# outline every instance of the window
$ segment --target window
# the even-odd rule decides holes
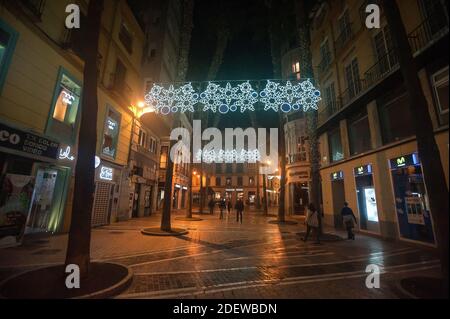
[[[346,9],[342,16],[338,19],[339,32],[340,32],[338,39],[341,45],[347,41],[350,37],[352,32],[351,29],[350,18],[348,9]]]
[[[133,38],[131,33],[125,23],[122,23],[120,28],[119,37],[120,40],[123,45],[129,54],[132,54],[133,44]]]
[[[322,72],[326,71],[331,62],[331,54],[328,39],[325,39],[323,43],[320,46],[321,61],[320,64],[320,71]]]
[[[379,108],[383,143],[386,144],[414,136],[414,132],[410,110],[408,103],[406,93],[387,101],[383,101],[379,103],[380,107]]]
[[[449,86],[448,82],[449,78],[449,70],[448,65],[447,67],[439,71],[432,76],[432,82],[436,104],[437,109],[438,113],[439,121],[441,125],[448,124],[449,120]]]
[[[374,37],[374,41],[375,51],[377,56],[378,62],[378,71],[381,75],[391,70],[393,66],[397,65],[397,57],[393,49],[393,44],[389,29],[386,25],[385,27],[380,29],[380,30]]]
[[[18,33],[12,29],[5,23],[0,18],[0,93],[1,93],[3,85],[6,79],[6,77],[12,58],[18,36]]]
[[[150,139],[150,146],[149,148],[150,152],[155,153],[156,151],[157,145],[156,138],[155,140],[152,136]]]
[[[127,70],[123,63],[118,59],[116,63],[116,72],[114,75],[114,88],[121,92],[125,89],[126,78]]]
[[[255,181],[254,178],[255,177],[249,177],[249,185],[252,186],[253,186]]]
[[[227,163],[226,166],[226,172],[227,174],[231,174],[232,172],[232,164]]]
[[[431,38],[446,28],[448,29],[448,9],[445,4],[448,1],[434,0],[421,0],[419,3],[420,7],[424,20],[426,20],[426,32]]]
[[[237,180],[237,186],[243,186],[243,177],[238,177]]]
[[[359,71],[359,67],[357,58],[354,58],[351,63],[346,66],[345,69],[345,74],[347,83],[348,95],[350,99],[354,97],[360,92],[361,88],[360,78]]]
[[[55,90],[49,119],[47,127],[47,134],[48,134],[68,143],[72,144],[74,142],[76,134],[76,126],[79,115],[81,92],[81,84],[77,81],[67,72],[61,67],[58,77]]]
[[[344,158],[343,154],[341,138],[340,129],[339,127],[338,127],[328,133],[329,148],[330,156],[331,161],[333,162],[341,160]]]
[[[77,55],[82,58],[83,57],[84,45],[84,28],[81,28],[77,29],[72,29],[68,30],[68,39],[66,45]],[[82,12],[80,12],[80,24],[81,26],[86,25],[87,21],[87,16]]]
[[[165,169],[167,168],[168,158],[168,146],[162,146],[161,148],[160,163],[160,167],[161,169]]]
[[[359,154],[367,151],[371,149],[371,137],[368,117],[366,113],[362,113],[349,120],[348,129],[349,134],[350,150],[351,155]]]
[[[139,129],[138,142],[138,143],[141,147],[146,148],[147,140],[147,133],[141,129]]]
[[[244,171],[244,164],[242,163],[237,163],[236,166],[236,172],[239,173],[243,173]]]
[[[335,89],[334,82],[325,87],[324,94],[324,102],[327,112],[328,116],[330,116],[336,112],[337,110],[337,106],[335,93]]]
[[[300,81],[300,63],[298,62],[294,62],[292,65],[292,73],[298,81],[299,79]]]
[[[232,186],[232,178],[228,177],[227,179],[226,177],[226,186]]]
[[[217,186],[221,186],[221,178],[220,177],[216,177],[215,184]]]
[[[117,152],[117,146],[119,138],[120,127],[121,115],[109,106],[107,109],[107,114],[105,122],[104,131],[103,143],[102,148],[102,153],[115,159]]]
[[[21,0],[21,2],[28,10],[28,11],[34,15],[39,19],[40,19],[43,13],[44,8],[45,4],[45,0]]]

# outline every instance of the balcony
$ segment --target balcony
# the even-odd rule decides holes
[[[308,162],[308,159],[307,152],[301,152],[299,153],[289,154],[287,158],[288,164],[288,165],[298,163],[304,163]]]
[[[334,115],[351,103],[358,97],[369,91],[373,86],[382,81],[391,74],[399,69],[398,57],[394,50],[390,50],[388,53],[381,57],[370,67],[364,73],[364,78],[359,80],[353,89],[347,89],[341,93],[334,103],[329,103],[319,111],[318,118],[318,125],[320,126],[326,122]],[[449,30],[447,17],[444,12],[436,10],[434,13],[422,21],[413,31],[408,34],[408,37],[413,54],[418,55],[438,40],[448,33]]]
[[[447,8],[435,5],[433,9],[431,14],[420,23],[414,30],[409,33],[408,37],[412,51],[416,55],[428,47],[449,32],[449,23],[448,18],[446,14]],[[446,11],[440,10],[442,9]]]

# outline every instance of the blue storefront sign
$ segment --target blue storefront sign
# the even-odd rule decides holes
[[[390,163],[394,192],[398,225],[401,238],[431,244],[435,244],[435,238],[434,234],[431,214],[429,209],[428,196],[426,191],[419,159],[417,154],[415,153],[398,157],[390,160]]]

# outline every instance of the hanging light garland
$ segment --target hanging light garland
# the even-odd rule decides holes
[[[285,84],[268,80],[263,90],[258,93],[252,86],[249,81],[234,86],[228,81],[224,87],[216,83],[208,82],[206,89],[199,93],[193,87],[191,83],[187,83],[177,88],[176,89],[172,83],[167,89],[155,83],[149,92],[145,97],[146,104],[156,110],[156,112],[165,115],[178,112],[195,112],[195,105],[202,105],[205,112],[210,111],[214,113],[226,114],[230,112],[236,112],[238,109],[242,114],[246,111],[255,111],[255,107],[257,103],[261,103],[264,107],[265,111],[271,110],[276,112],[280,111],[286,113],[293,111],[303,110],[305,112],[318,109],[318,103],[321,99],[321,94],[319,90],[315,88],[309,79],[293,84],[288,80]]]

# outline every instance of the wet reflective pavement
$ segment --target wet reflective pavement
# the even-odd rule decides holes
[[[236,223],[234,214],[220,221],[217,215],[201,215],[204,220],[195,222],[173,221],[173,227],[181,227],[189,230],[188,235],[177,237],[157,237],[145,236],[140,233],[141,228],[158,226],[160,215],[113,224],[93,230],[92,243],[92,259],[122,263],[133,269],[134,277],[132,285],[117,298],[409,298],[398,286],[399,279],[414,275],[439,276],[439,261],[434,250],[420,246],[397,242],[390,242],[358,233],[355,241],[342,240],[345,233],[330,229],[324,231],[338,240],[324,241],[321,245],[310,242],[304,243],[298,233],[304,231],[303,223],[299,220],[299,225],[277,225],[268,223],[274,217],[265,217],[256,212],[246,214],[243,225]],[[40,238],[28,238],[22,247],[0,250],[0,280],[19,271],[43,265],[63,262],[67,235]],[[366,267],[371,264],[379,266],[381,271],[379,290],[366,288]]]

